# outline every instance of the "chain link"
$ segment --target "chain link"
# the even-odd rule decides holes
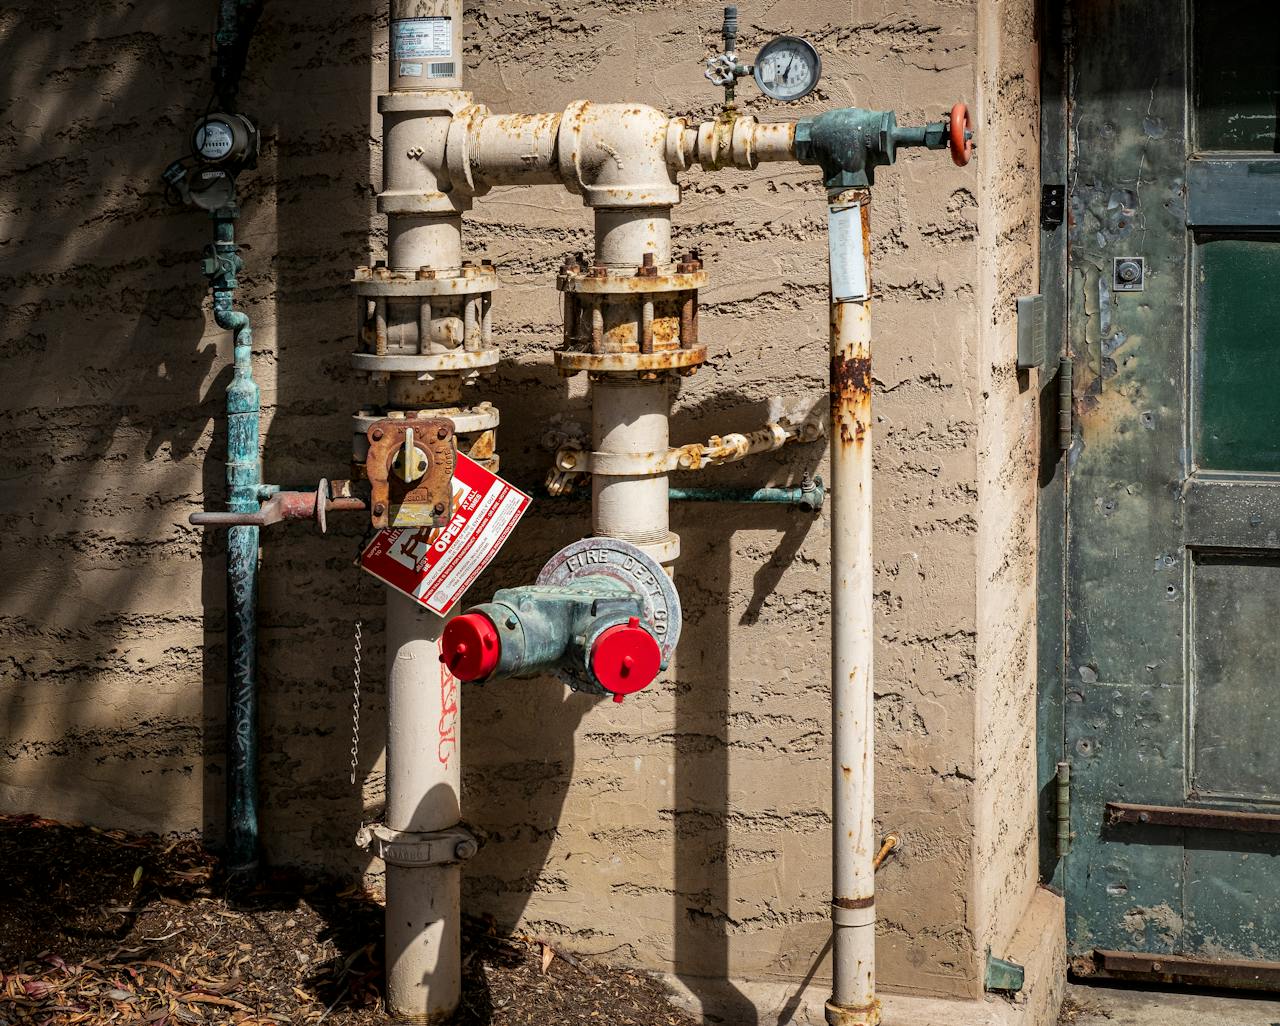
[[[359,760],[359,748],[361,685],[361,676],[362,622],[358,620],[355,623],[353,654],[353,690],[352,713],[352,734],[350,776],[350,783],[354,786],[357,779]]]

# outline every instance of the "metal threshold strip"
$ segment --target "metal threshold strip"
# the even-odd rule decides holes
[[[1091,975],[1116,977],[1135,976],[1177,978],[1190,982],[1218,984],[1250,989],[1269,990],[1280,989],[1280,963],[1226,959],[1213,959],[1159,954],[1096,950],[1093,955],[1096,968]]]
[[[1108,802],[1106,806],[1106,821],[1108,825],[1128,824],[1148,826],[1166,826],[1253,833],[1280,833],[1280,814],[1275,814],[1182,807],[1170,807]]]

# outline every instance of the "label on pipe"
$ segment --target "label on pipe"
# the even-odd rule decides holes
[[[381,529],[361,554],[361,567],[389,586],[409,596],[433,612],[444,615],[496,555],[532,501],[529,496],[493,474],[464,454],[459,453],[453,481],[454,513],[450,523],[442,528]]]
[[[836,302],[860,302],[869,298],[866,253],[864,247],[861,204],[855,203],[849,205],[829,208],[829,249],[832,299]]]
[[[450,17],[423,17],[397,20],[392,23],[391,34],[391,55],[393,61],[432,58],[452,58],[452,26]]]

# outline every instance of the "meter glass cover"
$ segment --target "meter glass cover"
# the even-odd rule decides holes
[[[760,89],[771,98],[788,102],[798,100],[809,94],[817,85],[821,71],[821,60],[815,48],[804,39],[792,36],[783,36],[774,39],[765,45],[757,55],[754,65],[753,76]]]
[[[228,155],[233,147],[233,134],[230,126],[223,122],[214,120],[209,120],[202,123],[197,129],[195,137],[195,145],[198,155],[209,160],[218,160]]]

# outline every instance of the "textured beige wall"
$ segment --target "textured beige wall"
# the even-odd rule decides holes
[[[0,12],[4,112],[0,125],[0,373],[7,385],[0,421],[0,546],[6,578],[0,603],[0,807],[146,829],[219,828],[224,628],[220,542],[184,525],[190,510],[219,501],[228,339],[210,325],[197,259],[210,229],[199,213],[165,207],[156,180],[208,96],[206,49],[214,4],[31,3]],[[1030,288],[1035,106],[1027,0],[743,3],[744,52],[781,30],[807,34],[824,53],[823,88],[784,113],[744,87],[747,108],[777,118],[853,104],[894,108],[907,124],[971,99],[985,135],[978,163],[960,172],[944,155],[911,153],[882,175],[875,194],[878,819],[907,843],[879,875],[882,980],[903,990],[975,995],[984,945],[1009,936],[1032,887],[1031,698],[1031,395],[1013,375],[1010,296]],[[826,522],[772,508],[684,506],[673,511],[687,628],[669,681],[618,707],[541,680],[470,689],[464,697],[465,810],[489,841],[467,872],[467,908],[594,952],[679,974],[696,993],[705,977],[793,980],[825,972],[829,859]],[[379,159],[370,96],[387,43],[380,3],[268,3],[242,99],[265,129],[262,168],[246,178],[244,305],[254,319],[268,480],[303,486],[344,466],[352,410],[369,391],[348,372],[351,267],[381,253],[384,225],[371,212]],[[381,603],[377,588],[350,567],[361,529],[347,522],[321,540],[305,527],[274,528],[266,539],[261,604],[263,833],[271,859],[365,869],[349,838],[381,799]],[[757,422],[773,398],[826,400],[824,193],[812,171],[777,165],[755,173],[690,174],[676,218],[677,244],[703,248],[713,282],[702,295],[711,366],[682,386],[672,430],[677,443]],[[717,105],[698,63],[717,38],[720,7],[658,0],[565,6],[498,0],[468,11],[470,88],[495,110],[559,109],[574,98],[635,99],[701,118]],[[526,486],[542,478],[548,427],[588,419],[581,384],[558,378],[549,359],[559,333],[553,271],[566,251],[590,249],[589,218],[576,199],[542,187],[494,191],[468,219],[467,247],[502,268],[494,315],[505,363],[489,395],[504,411],[499,439],[505,473]],[[549,554],[587,529],[586,503],[538,505],[473,595],[529,580]],[[365,621],[364,801],[346,785],[351,630]],[[821,444],[710,472],[705,483],[792,482],[823,465]]]

